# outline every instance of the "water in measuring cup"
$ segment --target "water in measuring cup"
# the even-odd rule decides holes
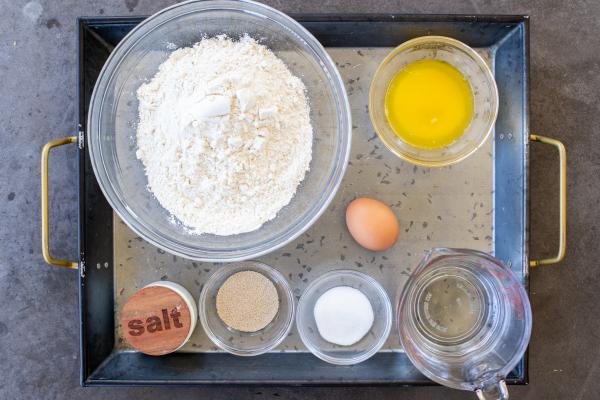
[[[471,250],[457,249],[432,249],[413,273],[400,298],[398,310],[398,330],[404,350],[414,365],[429,378],[443,385],[464,390],[477,390],[479,398],[506,398],[506,388],[503,379],[515,366],[524,352],[531,333],[531,310],[525,290],[513,273],[500,261],[486,254]],[[494,391],[503,395],[493,397]]]
[[[421,284],[416,294],[416,328],[424,338],[440,346],[456,346],[483,339],[490,330],[497,326],[499,313],[499,298],[490,282],[465,265],[458,267],[446,267],[435,270],[423,277]]]

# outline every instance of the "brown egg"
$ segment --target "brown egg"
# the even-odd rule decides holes
[[[353,238],[362,246],[370,250],[377,251],[381,251],[386,250],[393,246],[397,239],[399,234],[399,226],[397,218],[391,208],[387,205],[375,199],[363,197],[353,200],[348,206],[346,210],[346,223],[349,231]]]

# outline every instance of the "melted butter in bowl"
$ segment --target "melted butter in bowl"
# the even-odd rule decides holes
[[[472,154],[485,143],[493,130],[498,110],[498,93],[492,70],[480,53],[487,57],[485,49],[476,50],[457,40],[441,36],[423,36],[403,43],[390,52],[380,64],[371,82],[369,97],[369,113],[377,135],[387,148],[399,157],[416,165],[428,167],[440,167],[459,162]]]
[[[462,135],[471,121],[473,114],[473,94],[468,81],[458,69],[446,62],[432,59],[415,61],[400,70],[391,81],[388,87],[385,99],[385,114],[395,134],[403,140],[418,148],[432,149],[439,148],[449,145]]]

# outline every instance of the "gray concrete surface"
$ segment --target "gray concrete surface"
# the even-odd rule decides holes
[[[85,1],[0,1],[0,211],[0,399],[81,399],[132,398],[178,399],[195,398],[240,399],[293,398],[366,399],[473,399],[473,394],[438,388],[178,388],[79,388],[78,379],[77,273],[45,265],[40,255],[39,158],[41,148],[48,140],[74,133],[76,120],[76,15],[145,15],[168,5],[169,1],[109,0]],[[396,2],[307,0],[295,2],[272,1],[268,2],[286,12],[506,13],[531,15],[531,131],[562,139],[569,150],[569,238],[567,259],[559,265],[532,271],[531,296],[534,312],[534,328],[530,351],[530,386],[511,388],[512,399],[598,399],[600,390],[600,275],[598,268],[600,169],[600,98],[600,1],[469,1],[417,0]],[[557,215],[556,178],[557,158],[550,149],[537,144],[532,146],[531,191],[532,255],[551,255],[556,243]],[[74,257],[76,250],[76,173],[75,148],[57,149],[51,160],[52,245],[57,255]]]

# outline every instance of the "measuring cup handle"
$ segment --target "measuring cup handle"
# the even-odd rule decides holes
[[[505,380],[501,380],[497,382],[476,390],[475,392],[479,400],[505,400],[509,399],[509,395]]]

